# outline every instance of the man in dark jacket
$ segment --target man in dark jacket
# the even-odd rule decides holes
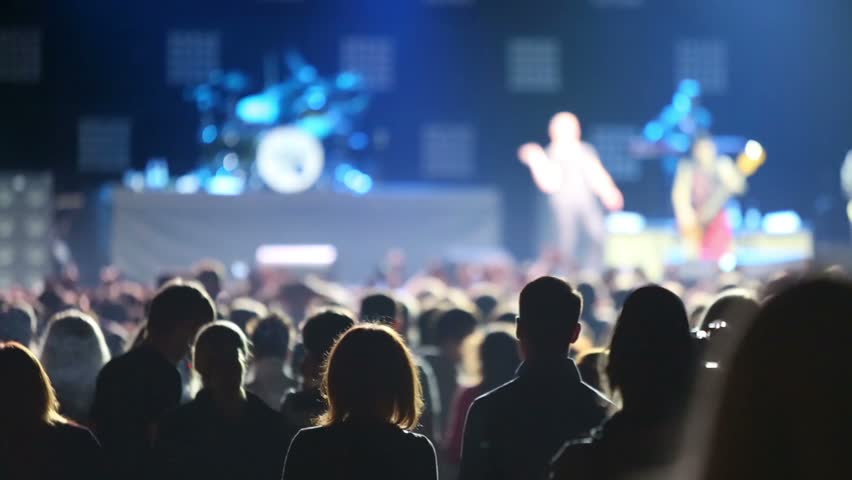
[[[566,440],[584,433],[600,424],[610,403],[604,396],[583,382],[573,361],[567,357],[570,344],[577,340],[580,330],[579,319],[582,308],[582,297],[565,282],[553,277],[542,277],[528,284],[520,293],[520,315],[517,320],[517,332],[524,361],[514,380],[478,398],[468,412],[464,435],[460,476],[461,480],[540,479],[546,478],[549,461]]]

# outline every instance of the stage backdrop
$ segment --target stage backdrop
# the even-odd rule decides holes
[[[338,249],[338,262],[334,269],[335,278],[348,282],[363,282],[374,270],[388,249],[398,247],[405,250],[411,270],[416,270],[437,256],[496,250],[502,245],[501,232],[500,197],[494,189],[478,188],[428,190],[405,188],[373,191],[366,196],[314,191],[292,196],[262,193],[231,197],[196,194],[189,195],[153,192],[137,193],[120,189],[113,193],[113,210],[111,248],[113,262],[132,277],[149,282],[161,271],[185,268],[204,258],[218,258],[228,265],[238,262],[252,264],[257,247],[266,244],[332,244]]]

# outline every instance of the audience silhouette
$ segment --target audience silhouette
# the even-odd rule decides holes
[[[470,406],[477,397],[510,381],[514,376],[520,362],[518,343],[515,337],[498,326],[489,330],[484,337],[479,348],[479,357],[482,381],[476,385],[460,390],[457,394],[453,404],[445,442],[447,454],[450,462],[457,464],[460,460],[465,418]]]
[[[0,376],[3,382],[3,390],[0,394],[0,479],[15,479],[51,480],[61,478],[99,480],[109,478],[105,475],[101,447],[89,431],[64,418],[59,412],[59,405],[49,378],[36,356],[24,346],[15,342],[0,343]]]
[[[847,279],[813,278],[787,284],[763,305],[725,368],[718,410],[706,450],[706,466],[699,478],[706,480],[731,480],[763,478],[807,479],[852,478],[852,458],[849,454],[849,433],[852,429],[852,417],[844,410],[852,401],[852,366],[849,362],[848,349],[852,341],[852,285]]]
[[[183,389],[181,377],[176,367],[188,353],[193,338],[201,327],[215,319],[215,306],[208,295],[198,283],[173,280],[164,285],[151,300],[144,337],[136,348],[110,361],[98,375],[91,417],[96,432],[110,461],[111,475],[116,478],[146,478],[146,471],[156,424],[164,413],[178,406],[181,400]]]
[[[377,479],[438,479],[435,450],[427,437],[408,431],[417,426],[424,406],[418,372],[411,353],[398,333],[385,325],[363,324],[352,328],[343,335],[332,349],[323,375],[322,390],[328,401],[328,411],[318,419],[319,426],[301,430],[293,440],[288,453],[283,476],[283,480],[364,478]]]
[[[254,379],[246,388],[258,396],[269,406],[276,409],[280,407],[285,394],[296,387],[296,382],[285,373],[285,369],[289,354],[289,348],[291,332],[289,321],[279,314],[271,314],[261,319],[256,319],[249,322],[247,330],[251,333],[254,361]]]
[[[620,395],[623,407],[587,438],[569,441],[557,456],[552,468],[552,479],[590,478],[620,479],[667,468],[675,459],[678,451],[682,420],[688,400],[694,368],[693,342],[690,335],[688,318],[683,302],[673,293],[660,286],[647,286],[638,289],[628,296],[615,326],[609,352],[606,373],[610,388]]]
[[[96,378],[100,370],[110,359],[109,351],[100,328],[93,318],[86,314],[77,310],[66,310],[57,314],[49,321],[42,348],[41,359],[56,391],[60,406],[60,414],[81,424],[88,424],[89,413],[94,395]]]
[[[583,383],[574,362],[567,357],[570,346],[580,334],[579,320],[582,308],[582,298],[569,284],[554,277],[541,277],[527,284],[520,293],[517,332],[523,361],[514,380],[476,399],[468,412],[464,435],[460,474],[462,480],[495,479],[538,479],[546,477],[548,462],[566,440],[588,431],[602,422],[610,402],[600,393]]]
[[[290,393],[286,396],[281,406],[281,411],[293,434],[298,430],[312,425],[314,420],[326,411],[327,405],[321,391],[322,373],[322,367],[336,340],[345,332],[356,324],[355,320],[346,312],[333,310],[326,310],[307,319],[304,323],[302,329],[302,338],[305,354],[301,364],[302,386],[301,390]]]
[[[280,478],[289,436],[280,415],[264,403],[260,398],[245,390],[244,383],[250,355],[248,342],[242,331],[230,321],[216,321],[202,328],[194,344],[193,367],[200,375],[203,387],[191,402],[164,416],[158,425],[155,447],[158,478],[179,480],[200,479],[204,480],[246,478],[259,480]]]

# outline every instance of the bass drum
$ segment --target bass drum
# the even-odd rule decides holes
[[[260,135],[256,155],[256,168],[260,178],[268,188],[279,193],[290,194],[303,192],[315,185],[322,175],[324,164],[324,150],[320,141],[314,136],[300,128],[292,126],[283,126],[270,129]]]

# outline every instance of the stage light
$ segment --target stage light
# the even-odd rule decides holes
[[[762,224],[762,229],[766,234],[775,235],[786,235],[798,232],[802,227],[802,221],[799,215],[795,211],[788,210],[768,213],[763,217]]]
[[[685,114],[689,112],[691,108],[691,101],[689,97],[685,94],[680,92],[674,94],[672,101],[672,105],[676,111],[682,113],[680,114]]]
[[[323,244],[309,244],[305,245],[262,245],[256,250],[255,259],[257,264],[263,266],[292,267],[327,267],[332,265],[336,262],[338,255],[337,249],[333,245]]]
[[[689,136],[684,134],[678,133],[673,133],[667,137],[667,141],[672,148],[676,151],[681,153],[685,153],[690,149],[691,145],[691,140]]]
[[[135,192],[140,192],[144,190],[145,186],[145,175],[140,172],[131,170],[126,172],[123,176],[123,183],[126,188]]]
[[[305,95],[305,101],[309,109],[317,111],[323,109],[327,102],[327,98],[326,93],[324,88],[315,86],[308,89]]]
[[[201,181],[197,174],[191,173],[177,178],[175,182],[175,190],[181,194],[192,194],[198,192],[201,186]]]
[[[231,196],[240,194],[244,191],[245,183],[245,178],[236,175],[222,174],[216,174],[207,181],[206,189],[208,193],[215,195]]]
[[[850,222],[852,223],[852,200],[850,200],[847,204],[847,215]]]
[[[676,125],[679,122],[683,115],[679,112],[671,105],[667,105],[664,109],[660,117],[660,119],[665,125],[672,126]]]
[[[298,70],[296,74],[297,78],[304,83],[310,83],[317,79],[317,70],[313,66],[307,65],[302,65]]]
[[[762,215],[758,209],[754,208],[750,208],[746,210],[744,217],[744,226],[747,231],[755,231],[759,230],[761,225]]]
[[[682,79],[678,86],[678,91],[682,93],[690,98],[695,98],[701,96],[701,87],[699,82],[693,79]]]
[[[644,127],[643,133],[646,139],[651,142],[656,142],[661,141],[665,132],[663,125],[656,121],[651,121]]]
[[[149,189],[156,190],[166,188],[169,182],[169,172],[168,165],[165,159],[157,158],[153,158],[148,161],[145,170],[145,187]]]
[[[761,144],[754,140],[747,140],[744,150],[745,154],[750,158],[756,161],[766,154]]]
[[[337,88],[346,91],[352,90],[359,86],[361,82],[361,77],[355,73],[349,72],[342,72],[337,76],[335,81]]]
[[[349,136],[348,142],[349,146],[352,150],[358,151],[366,149],[369,143],[369,138],[367,134],[363,132],[356,132]]]
[[[322,145],[316,137],[297,127],[277,127],[263,134],[258,145],[256,163],[258,173],[260,177],[269,188],[280,193],[298,193],[306,190],[315,184],[322,174],[324,162],[324,151]]]
[[[743,215],[742,208],[740,204],[736,199],[731,199],[726,208],[726,214],[728,218],[730,225],[733,230],[737,231],[741,229],[743,225]]]
[[[608,233],[617,234],[636,234],[641,233],[644,229],[646,224],[646,220],[641,214],[633,212],[615,212],[609,214],[606,218],[606,225]]]
[[[202,129],[201,138],[204,143],[209,144],[214,142],[218,135],[218,130],[216,126],[211,124],[206,126]]]
[[[270,124],[275,122],[278,118],[280,114],[279,100],[277,96],[271,93],[264,93],[246,97],[242,99],[237,103],[236,110],[237,116],[245,122],[255,124]]]
[[[843,163],[841,169],[841,185],[848,198],[852,199],[852,149],[846,155]]]
[[[737,265],[737,259],[735,254],[730,252],[723,255],[718,261],[718,266],[721,271],[727,273],[732,272],[736,269]]]
[[[223,169],[227,172],[231,172],[235,170],[239,165],[239,158],[237,154],[232,152],[228,152],[223,158]]]

